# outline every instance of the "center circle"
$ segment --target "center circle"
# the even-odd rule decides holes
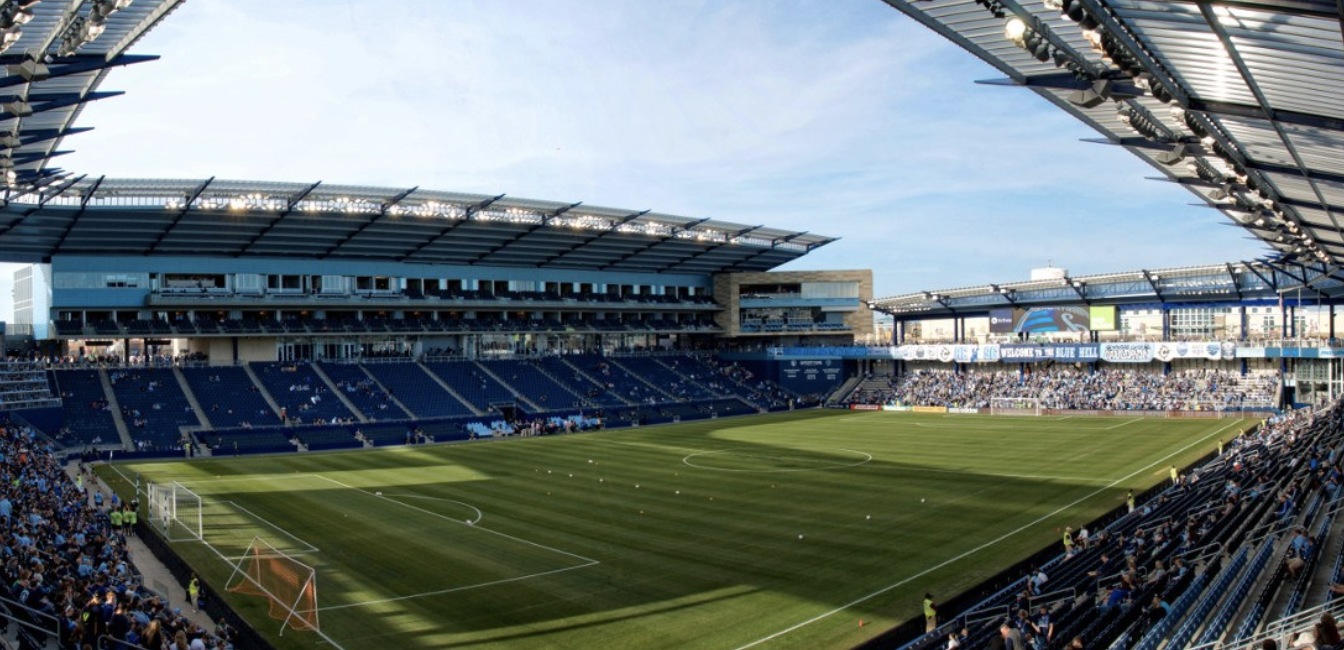
[[[838,448],[800,449],[733,448],[694,453],[683,457],[683,463],[691,467],[716,471],[752,473],[768,473],[814,471],[848,468],[865,464],[873,459],[870,453]]]

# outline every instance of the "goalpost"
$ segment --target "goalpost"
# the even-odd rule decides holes
[[[1042,412],[1041,404],[1039,398],[1009,398],[995,397],[990,400],[990,414],[998,415],[1041,416]]]
[[[274,548],[259,537],[254,537],[247,550],[239,560],[226,584],[226,589],[232,592],[268,598],[270,606],[269,613],[271,617],[282,621],[280,635],[288,627],[292,629],[320,631],[317,602],[316,573],[315,569]]]
[[[184,541],[188,540],[203,541],[203,506],[201,497],[176,481],[166,485],[149,483],[147,493],[148,514],[152,525],[162,533],[168,541]]]

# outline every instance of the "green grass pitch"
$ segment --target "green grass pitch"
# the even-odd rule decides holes
[[[287,631],[281,638],[262,598],[228,594],[231,603],[281,648],[400,649],[652,648],[721,650],[847,648],[917,614],[924,590],[945,599],[1054,541],[1059,526],[1076,526],[1122,503],[1126,489],[1143,489],[1166,479],[1169,465],[1184,465],[1250,425],[1248,421],[967,416],[845,411],[805,412],[540,438],[352,452],[119,464],[99,470],[120,491],[131,489],[122,477],[184,484],[205,499],[205,542],[174,544],[208,582],[222,586],[232,569],[221,557],[238,557],[255,535],[316,568],[322,633]]]

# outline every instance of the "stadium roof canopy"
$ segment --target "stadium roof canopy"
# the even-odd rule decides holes
[[[998,69],[1006,77],[985,82],[1028,88],[1100,132],[1099,142],[1123,146],[1162,173],[1161,180],[1179,183],[1276,251],[1264,263],[1286,270],[1307,266],[1326,276],[1336,274],[1344,257],[1344,8],[1330,0],[884,0]]]
[[[680,273],[707,273],[768,270],[835,240],[807,233],[655,213],[526,199],[428,190],[225,180],[146,180],[75,176],[40,188],[13,192],[0,215],[0,261],[44,261],[55,255],[125,254],[132,255],[372,259],[434,264],[516,266]]]
[[[920,292],[871,301],[873,309],[893,315],[897,320],[908,320],[983,315],[993,309],[1078,305],[1171,304],[1228,303],[1275,300],[1284,295],[1291,299],[1319,301],[1344,291],[1344,282],[1312,266],[1285,265],[1281,268],[1257,262],[1136,271],[1086,276],[1068,277]]]
[[[114,67],[153,60],[159,57],[125,54],[128,49],[182,1],[175,0],[0,0],[0,64],[5,68],[0,80],[0,175],[11,185],[40,185],[60,181],[64,172],[48,164],[51,159],[70,152],[59,149],[65,137],[89,130],[72,126],[86,103],[122,94],[97,90],[109,71]]]
[[[654,213],[514,198],[427,190],[224,180],[119,179],[74,175],[49,163],[67,152],[58,148],[65,137],[89,130],[72,126],[85,103],[121,94],[97,90],[110,68],[159,58],[125,52],[183,0],[0,0],[0,63],[8,67],[0,80],[0,209],[0,262],[42,262],[58,255],[270,256],[390,260],[436,264],[470,264],[688,273],[768,270],[835,240],[803,232]]]

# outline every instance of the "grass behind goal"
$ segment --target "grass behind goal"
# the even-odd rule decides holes
[[[118,474],[181,484],[203,497],[205,542],[174,544],[208,581],[221,585],[254,536],[316,568],[322,632],[343,650],[469,648],[848,648],[917,613],[926,589],[944,600],[1057,539],[1056,527],[1076,526],[1121,503],[1126,492],[1165,480],[1168,468],[1207,453],[1250,423],[1240,420],[947,416],[878,412],[814,411],[555,437],[359,452],[117,465],[102,475],[116,484]],[[257,628],[273,636],[281,624],[268,617],[265,599],[227,595]],[[280,648],[320,648],[328,643],[311,632],[288,631],[275,641]]]

